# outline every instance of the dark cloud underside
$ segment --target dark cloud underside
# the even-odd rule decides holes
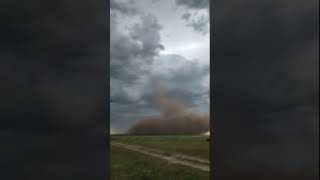
[[[110,43],[111,47],[110,79],[111,98],[111,124],[112,128],[121,129],[126,129],[138,120],[146,116],[155,115],[160,113],[157,107],[153,104],[152,99],[154,89],[151,84],[156,81],[163,86],[171,96],[182,98],[190,105],[207,112],[206,103],[208,100],[208,91],[203,83],[207,80],[208,85],[209,66],[192,61],[178,54],[172,54],[164,55],[160,52],[166,49],[166,45],[161,43],[163,36],[162,31],[166,27],[166,23],[160,25],[161,14],[148,13],[143,5],[136,3],[131,3],[124,4],[125,1],[118,1],[111,2],[111,39]],[[169,2],[160,2],[169,4]]]
[[[209,5],[210,1],[208,0],[176,0],[176,4],[179,6],[184,7],[188,9],[188,11],[182,15],[182,19],[184,19],[187,27],[190,27],[197,32],[198,32],[204,35],[208,33],[209,31],[209,23],[210,19],[209,12]],[[203,10],[203,12],[199,12],[199,10]],[[205,13],[204,15],[203,13],[204,11]]]
[[[176,3],[179,5],[185,6],[192,9],[208,9],[209,7],[209,0],[176,0]]]

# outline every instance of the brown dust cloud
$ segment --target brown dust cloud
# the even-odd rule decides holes
[[[140,120],[128,129],[127,133],[134,135],[172,135],[183,134],[187,135],[198,134],[209,131],[210,128],[209,115],[191,111],[186,107],[185,103],[177,99],[171,98],[162,91],[158,89],[155,93],[155,101],[159,108],[161,113],[157,116],[146,117]]]

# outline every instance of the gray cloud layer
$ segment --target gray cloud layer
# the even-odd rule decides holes
[[[185,6],[192,9],[208,9],[209,7],[209,0],[176,0],[176,2],[178,5]]]
[[[176,0],[176,5],[184,7],[188,9],[188,11],[182,15],[182,19],[184,19],[187,27],[190,27],[201,34],[206,35],[209,31],[209,23],[210,19],[209,10],[209,0]],[[200,14],[199,10],[203,10],[202,14],[201,12]]]
[[[160,114],[158,108],[152,102],[153,91],[152,82],[156,81],[167,89],[170,95],[179,96],[187,102],[191,107],[195,106],[203,111],[208,112],[208,83],[203,86],[204,81],[208,81],[209,68],[197,63],[192,62],[181,56],[177,55],[160,55],[160,51],[165,48],[161,43],[160,33],[162,26],[157,22],[157,18],[150,14],[145,14],[142,9],[131,10],[135,12],[129,16],[136,18],[136,21],[132,20],[127,21],[128,13],[128,8],[135,8],[134,5],[124,8],[118,8],[122,4],[119,2],[110,8],[113,13],[111,17],[111,61],[110,66],[111,74],[111,125],[116,128],[125,129],[138,120],[145,116]],[[122,28],[125,24],[126,28]]]

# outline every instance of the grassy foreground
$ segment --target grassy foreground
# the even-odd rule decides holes
[[[110,164],[111,162],[110,176],[111,180],[209,180],[209,173],[187,167],[174,164],[168,164],[168,162],[132,151],[117,147],[111,146],[111,152],[110,157],[111,159]]]
[[[111,142],[120,142],[128,144],[145,146],[146,147],[158,149],[169,153],[178,153],[188,155],[205,159],[209,159],[209,142],[206,141],[207,136],[111,136]]]

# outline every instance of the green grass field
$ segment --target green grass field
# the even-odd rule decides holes
[[[111,146],[110,159],[111,157],[111,180],[209,180],[209,172],[199,170],[189,167],[175,164],[171,164],[164,160],[149,156],[140,153],[125,149],[121,147]],[[209,158],[209,144],[206,140],[206,137],[200,136],[111,136],[111,142],[118,142],[135,145],[139,145],[152,148],[157,148],[162,151],[173,152],[205,158]]]
[[[207,136],[111,136],[111,142],[120,142],[128,144],[137,145],[153,148],[168,152],[169,153],[178,153],[188,155],[205,159],[209,159],[209,142],[206,141]]]

